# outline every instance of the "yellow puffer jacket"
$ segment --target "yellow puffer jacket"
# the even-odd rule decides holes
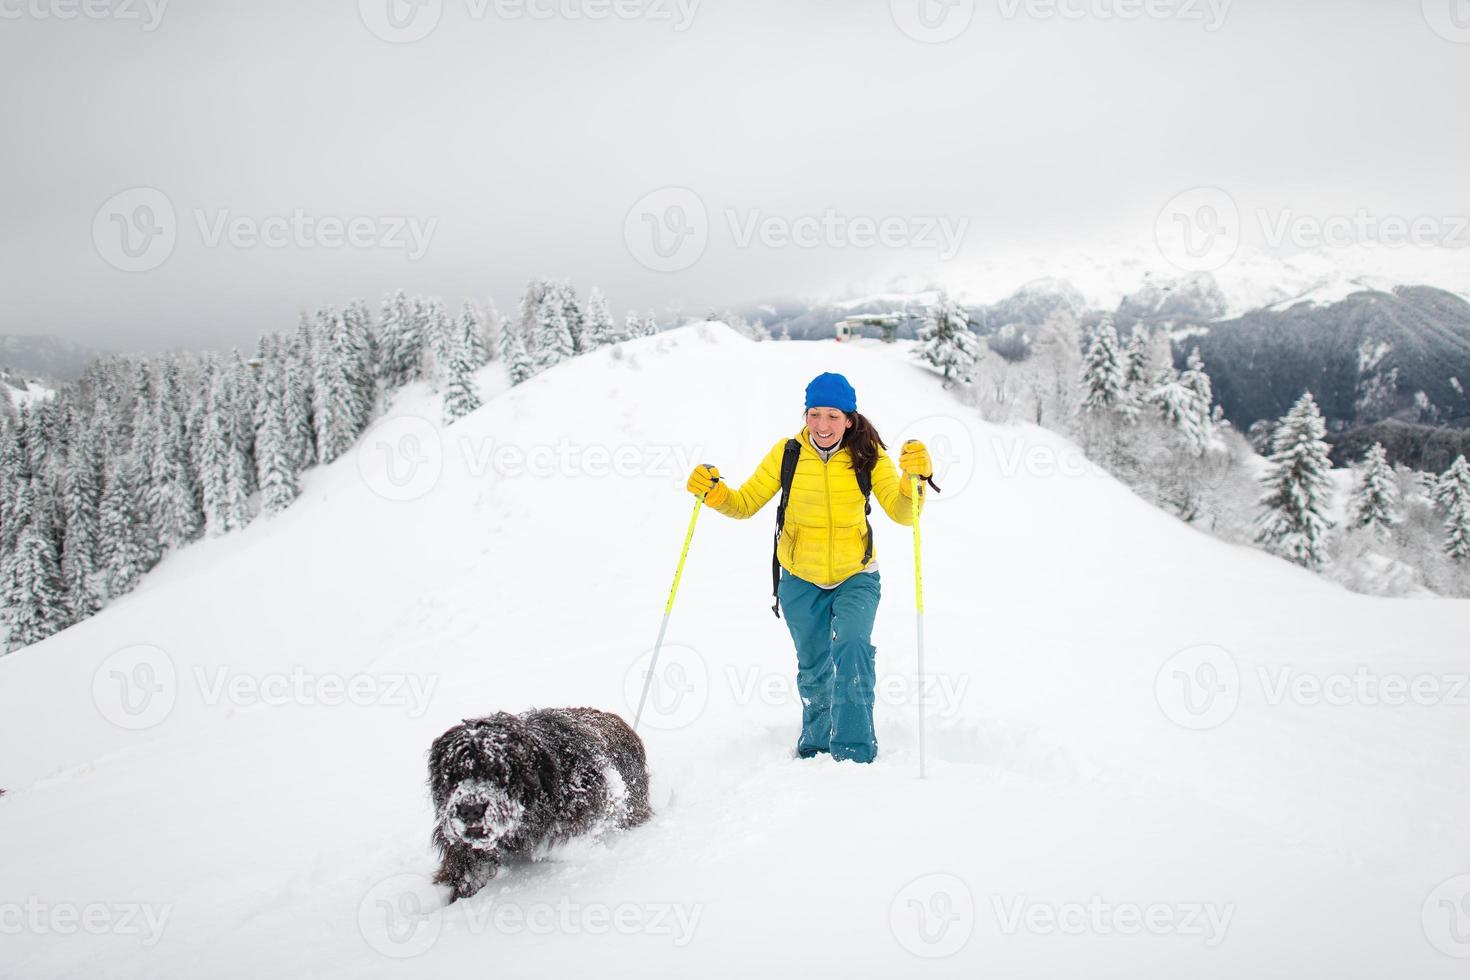
[[[777,553],[778,562],[792,574],[818,585],[834,586],[864,568],[865,534],[864,500],[853,468],[851,452],[844,444],[825,463],[812,445],[806,426],[795,437],[802,443]],[[732,486],[726,499],[715,509],[732,518],[750,518],[780,492],[780,469],[787,439],[783,438],[775,444],[754,473],[737,489]],[[880,452],[872,472],[872,496],[894,522],[912,526],[911,504],[893,459]],[[922,513],[925,483],[919,482],[919,508]],[[872,561],[878,556],[874,545]]]

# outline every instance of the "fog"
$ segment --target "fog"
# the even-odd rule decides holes
[[[332,3],[0,0],[0,62],[4,67],[0,334],[44,333],[111,350],[251,345],[260,333],[293,327],[301,310],[405,289],[512,310],[528,276],[550,276],[604,289],[614,310],[702,313],[769,296],[838,292],[904,273],[938,278],[976,252],[1064,249],[1107,236],[1147,242],[1162,207],[1191,188],[1222,188],[1246,211],[1452,219],[1466,213],[1470,23],[1452,1],[1311,3],[1274,0],[853,0],[338,0]]]

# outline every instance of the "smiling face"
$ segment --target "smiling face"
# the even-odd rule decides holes
[[[833,407],[813,407],[806,410],[803,419],[815,444],[824,450],[833,446],[852,424],[852,420],[840,409]]]

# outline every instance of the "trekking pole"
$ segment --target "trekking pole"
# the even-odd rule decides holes
[[[685,561],[688,553],[697,517],[704,500],[704,495],[700,495],[696,500],[679,560],[664,611],[663,616],[635,715],[634,730],[637,730],[656,666],[657,657],[663,641]],[[713,482],[718,482],[720,477],[715,477]]]
[[[919,510],[918,498],[920,476],[911,475],[911,512],[913,532],[915,569],[917,642],[919,779],[926,778],[925,768],[924,707],[924,632],[923,628],[924,612],[922,587]]]

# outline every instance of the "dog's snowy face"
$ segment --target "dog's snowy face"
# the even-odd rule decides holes
[[[490,849],[519,826],[524,810],[523,804],[510,796],[503,787],[484,780],[467,780],[456,785],[441,811],[441,820],[446,835],[476,849]]]

